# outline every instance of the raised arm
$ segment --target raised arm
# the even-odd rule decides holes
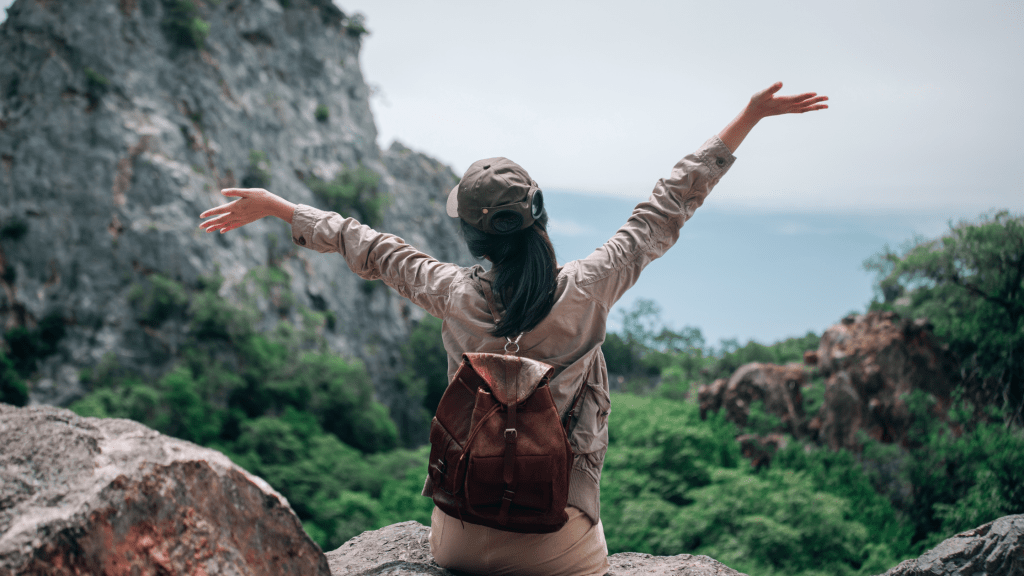
[[[801,113],[829,108],[826,104],[820,103],[828,100],[828,96],[818,96],[816,92],[811,92],[790,96],[778,96],[774,95],[782,88],[782,82],[777,82],[767,88],[754,94],[747,105],[736,118],[731,121],[718,135],[721,141],[734,153],[750,131],[761,119],[770,116],[793,113]]]

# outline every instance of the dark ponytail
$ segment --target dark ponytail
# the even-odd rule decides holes
[[[557,264],[553,247],[546,231],[547,215],[545,210],[530,228],[506,235],[492,235],[479,230],[462,221],[462,232],[472,255],[478,258],[489,257],[496,273],[492,290],[495,298],[506,310],[491,334],[497,337],[513,337],[534,327],[547,316],[553,306],[556,286]]]

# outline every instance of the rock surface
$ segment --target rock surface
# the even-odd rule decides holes
[[[942,417],[949,406],[956,375],[956,364],[933,335],[927,322],[902,319],[890,312],[873,312],[865,315],[847,317],[840,323],[829,328],[822,336],[817,355],[817,364],[821,374],[827,379],[821,415],[819,440],[834,450],[843,447],[854,449],[858,446],[856,435],[860,429],[876,440],[901,444],[906,438],[910,423],[910,416],[903,395],[919,389],[936,398],[936,417]]]
[[[808,380],[806,374],[801,365],[781,366],[763,363],[749,363],[738,368],[729,379],[719,379],[709,385],[701,385],[698,394],[702,418],[709,412],[725,408],[727,419],[741,425],[747,424],[751,402],[760,401],[766,414],[778,416],[789,433],[797,435],[805,417],[801,390]]]
[[[459,574],[440,567],[434,562],[430,553],[428,540],[429,528],[414,521],[410,521],[367,532],[346,542],[343,546],[326,554],[332,576],[455,576]],[[643,575],[662,576],[675,575],[698,576],[742,576],[742,574],[706,556],[683,555],[660,557],[636,553],[620,553],[609,556],[611,568],[607,576],[636,576]]]
[[[202,233],[197,214],[225,202],[218,190],[240,185],[265,187],[293,202],[324,206],[308,187],[313,177],[328,181],[343,171],[364,167],[380,176],[379,192],[390,200],[378,228],[394,233],[442,261],[474,263],[443,208],[445,195],[458,179],[446,166],[397,144],[381,152],[369,105],[370,91],[359,68],[360,21],[341,12],[330,0],[238,0],[179,2],[155,0],[14,1],[0,31],[0,223],[18,222],[17,232],[0,235],[0,331],[18,327],[33,329],[47,316],[58,315],[67,331],[53,353],[42,359],[29,379],[31,403],[66,405],[84,392],[78,373],[113,353],[121,365],[157,376],[173,362],[173,343],[182,339],[172,322],[144,328],[134,316],[127,296],[132,287],[156,272],[190,287],[216,271],[225,278],[220,294],[227,297],[252,269],[271,264],[287,272],[296,305],[286,315],[295,326],[301,325],[301,308],[333,313],[337,328],[324,334],[332,351],[363,360],[375,382],[378,397],[401,423],[418,419],[391,382],[403,366],[398,347],[423,312],[390,290],[368,290],[337,255],[323,255],[293,246],[288,226],[272,217],[224,235]],[[174,5],[195,4],[197,12],[188,16],[210,28],[197,48],[184,45],[173,35]],[[281,311],[264,304],[261,329],[270,330],[281,318]],[[405,434],[425,437],[429,420],[416,423]]]
[[[883,576],[1024,576],[1024,515],[1014,515],[1001,518],[972,530],[966,531],[944,541],[918,558],[905,561],[886,572]]]
[[[307,536],[287,501],[264,481],[244,471],[219,452],[167,437],[130,420],[82,418],[67,410],[50,407],[17,408],[0,403],[0,574],[32,575],[37,574],[260,574],[329,575],[327,562],[318,546]]]

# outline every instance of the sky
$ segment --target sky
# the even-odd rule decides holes
[[[935,237],[954,222],[998,209],[1024,212],[1024,105],[1024,3],[976,1],[744,2],[640,2],[574,1],[335,0],[343,12],[364,14],[370,34],[362,39],[361,68],[373,94],[371,101],[382,149],[396,139],[451,166],[459,175],[476,159],[504,155],[523,165],[544,189],[552,218],[551,235],[561,262],[584,256],[608,238],[674,163],[723,128],[758,90],[782,80],[782,95],[810,91],[829,96],[830,110],[764,119],[736,151],[738,160],[684,230],[679,245],[650,267],[613,312],[611,325],[638,297],[657,300],[668,327],[699,326],[712,344],[723,337],[766,341],[823,330],[850,311],[863,310],[872,296],[872,278],[860,264],[887,244],[896,246],[916,235]]]

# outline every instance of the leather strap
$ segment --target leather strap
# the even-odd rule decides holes
[[[497,307],[491,286],[491,282],[486,279],[482,279],[480,283],[482,289],[484,293],[485,299],[492,317],[497,324],[500,320],[500,316],[497,311]]]
[[[515,476],[516,451],[517,447],[517,402],[511,402],[508,407],[506,426],[504,432],[505,446],[504,455],[503,478],[505,485],[501,508],[497,520],[502,525],[506,524],[509,510],[517,488]],[[517,371],[515,375],[516,393],[514,397],[518,398],[519,377],[521,373],[522,361],[518,357],[514,357]],[[506,370],[513,361],[510,357],[506,362]]]

